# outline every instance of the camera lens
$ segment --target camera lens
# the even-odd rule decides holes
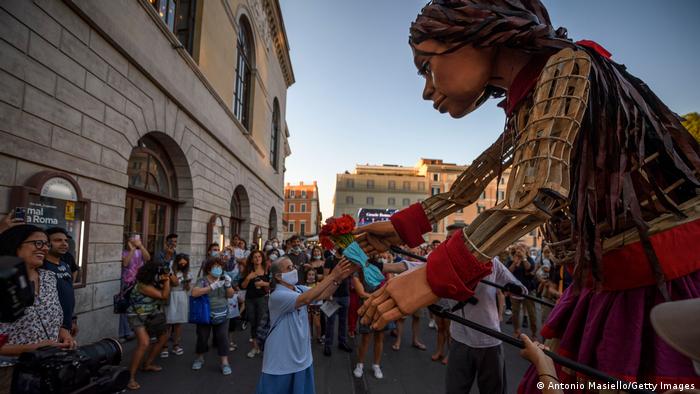
[[[89,345],[80,347],[77,351],[85,355],[96,365],[119,365],[122,357],[122,349],[121,345],[117,340],[110,338],[105,338]]]

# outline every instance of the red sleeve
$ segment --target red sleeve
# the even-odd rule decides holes
[[[418,246],[424,243],[423,234],[431,231],[431,225],[420,203],[416,203],[394,214],[389,218],[396,231],[403,241],[411,248]]]
[[[465,301],[475,294],[473,290],[480,280],[492,272],[492,266],[490,262],[480,263],[472,254],[466,246],[462,232],[455,232],[453,236],[446,242],[441,243],[428,257],[427,270],[427,279],[433,292],[440,297],[461,301]]]

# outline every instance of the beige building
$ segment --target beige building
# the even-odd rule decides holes
[[[322,217],[320,210],[319,197],[317,181],[313,181],[310,185],[303,182],[297,185],[286,184],[284,189],[285,201],[283,216],[283,222],[285,227],[284,238],[286,239],[295,234],[303,237],[307,237],[317,235],[320,230]]]
[[[334,198],[334,216],[339,216],[343,214],[349,214],[357,220],[358,211],[362,208],[377,209],[401,209],[426,198],[426,180],[424,176],[419,175],[417,169],[413,167],[405,167],[393,165],[357,165],[353,173],[336,174],[336,188]]]
[[[430,196],[448,191],[459,176],[469,166],[446,163],[439,159],[421,158],[413,168],[393,165],[357,165],[354,173],[337,174],[336,187],[334,199],[334,216],[350,213],[357,221],[360,208],[391,209],[402,209],[416,202],[422,201]],[[448,216],[435,225],[432,232],[426,234],[426,241],[445,240],[447,229],[450,224],[459,223],[469,224],[483,211],[494,206],[505,198],[505,191],[510,170],[506,168],[499,183],[497,179],[491,181],[480,197],[477,202]],[[542,239],[535,230],[521,240],[533,247],[539,247]]]
[[[138,233],[154,256],[163,246],[164,237],[171,232],[179,234],[178,251],[189,253],[197,267],[209,242],[227,243],[234,233],[251,241],[279,235],[284,201],[284,161],[290,153],[286,117],[286,93],[294,78],[279,0],[135,0],[113,1],[64,0],[24,1],[0,1],[0,168],[0,212],[25,206],[29,222],[45,227],[56,225],[67,227],[76,244],[71,248],[81,269],[76,286],[76,304],[81,330],[78,340],[82,343],[117,334],[117,316],[112,313],[112,298],[120,289],[121,254],[127,237]]]

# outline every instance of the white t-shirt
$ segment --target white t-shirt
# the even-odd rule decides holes
[[[455,312],[458,315],[489,328],[500,331],[497,303],[496,288],[482,283],[476,285],[474,297],[478,299],[477,305],[468,304],[463,308]],[[474,348],[486,348],[500,345],[501,341],[488,335],[482,333],[455,322],[450,325],[451,337],[455,340]],[[513,275],[496,257],[492,262],[493,266],[492,273],[482,279],[493,282],[499,285],[504,285],[508,283],[515,283],[521,286],[523,290],[523,294],[527,294],[527,290]]]

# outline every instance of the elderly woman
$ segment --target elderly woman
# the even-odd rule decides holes
[[[46,233],[35,225],[16,225],[0,235],[0,255],[6,255],[17,256],[23,260],[27,271],[27,277],[34,293],[34,304],[25,309],[24,316],[12,323],[0,323],[0,335],[8,336],[6,344],[0,348],[0,356],[6,356],[4,360],[11,364],[21,353],[33,351],[44,346],[53,346],[65,348],[74,347],[74,342],[67,329],[61,328],[63,320],[63,313],[58,298],[56,276],[50,271],[41,268],[49,249],[49,242]],[[11,367],[0,367],[0,393],[9,392],[9,386],[11,379]]]
[[[269,297],[270,330],[266,340],[266,350],[263,357],[263,368],[256,392],[260,394],[267,393],[307,394],[315,392],[313,375],[310,330],[307,310],[306,306],[317,300],[328,298],[334,293],[341,281],[348,277],[352,271],[350,262],[344,259],[331,271],[327,279],[319,283],[313,288],[298,285],[298,273],[289,257],[281,257],[273,262],[271,268],[273,293]]]

